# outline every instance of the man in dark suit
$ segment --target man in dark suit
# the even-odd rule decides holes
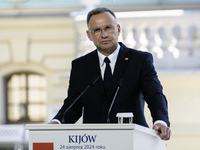
[[[170,125],[168,115],[167,101],[162,91],[162,87],[158,79],[157,74],[153,65],[153,59],[151,54],[147,52],[144,52],[128,48],[122,43],[117,41],[121,29],[119,24],[117,22],[115,14],[110,10],[106,8],[97,8],[89,12],[87,18],[87,23],[88,27],[87,34],[88,38],[93,42],[97,49],[83,56],[72,61],[72,65],[68,93],[68,97],[64,100],[64,104],[50,123],[50,124],[62,122],[62,117],[66,121],[63,123],[74,123],[83,115],[83,123],[107,123],[109,118],[109,123],[117,123],[116,114],[120,112],[132,112],[134,115],[133,122],[140,125],[148,127],[144,114],[144,100],[146,101],[150,110],[154,125],[153,128],[158,131],[160,131],[160,137],[164,140],[169,140],[171,133],[169,126]],[[78,101],[74,103],[72,107],[70,106],[73,102],[95,77],[96,80],[94,84],[82,95]],[[117,89],[120,85],[120,87],[114,102],[113,99]],[[64,111],[70,107],[66,114]],[[108,58],[108,63],[103,59]],[[108,81],[103,81],[109,77]],[[106,82],[106,87],[103,85]],[[110,72],[110,76],[107,72]],[[105,78],[105,74],[107,74]]]

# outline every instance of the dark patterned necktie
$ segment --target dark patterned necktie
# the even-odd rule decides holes
[[[106,64],[106,66],[104,74],[104,88],[106,93],[106,95],[108,90],[109,90],[112,77],[112,73],[110,65],[110,61],[108,57],[107,56],[104,60],[104,61]]]

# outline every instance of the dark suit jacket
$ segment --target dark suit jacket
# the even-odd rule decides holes
[[[111,123],[117,123],[116,113],[121,112],[133,112],[134,116],[133,122],[144,126],[148,126],[145,119],[144,114],[144,100],[146,101],[151,112],[153,122],[157,120],[163,120],[169,125],[167,102],[165,97],[162,91],[162,87],[157,77],[157,74],[154,68],[153,63],[153,59],[151,54],[147,52],[138,51],[133,49],[127,48],[124,44],[120,43],[121,47],[119,53],[116,63],[113,75],[112,86],[110,90],[107,98],[105,98],[105,94],[104,90],[103,83],[101,76],[98,57],[97,50],[95,50],[88,54],[72,61],[72,67],[68,92],[68,97],[64,101],[64,103],[62,107],[54,118],[55,119],[61,120],[63,113],[67,108],[80,93],[84,90],[94,77],[98,75],[100,76],[99,80],[86,91],[86,92],[65,115],[66,123],[75,123],[81,116],[83,111],[83,123],[106,123],[108,111],[109,108],[120,79],[123,78],[123,81],[116,98],[110,113],[110,119]]]

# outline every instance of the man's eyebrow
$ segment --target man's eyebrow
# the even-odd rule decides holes
[[[103,27],[102,28],[109,27],[110,26],[114,26],[112,25],[107,25]],[[101,28],[101,27],[97,27],[95,28],[93,29],[101,29]]]

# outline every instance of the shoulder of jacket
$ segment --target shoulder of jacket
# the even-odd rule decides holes
[[[93,55],[95,55],[96,51],[97,50],[93,50],[93,51],[81,56],[76,58],[73,60],[71,61],[74,62],[79,62],[87,60],[87,59]]]
[[[153,55],[149,52],[140,50],[134,49],[129,48],[131,55],[136,56],[144,56],[144,57],[149,55]]]

